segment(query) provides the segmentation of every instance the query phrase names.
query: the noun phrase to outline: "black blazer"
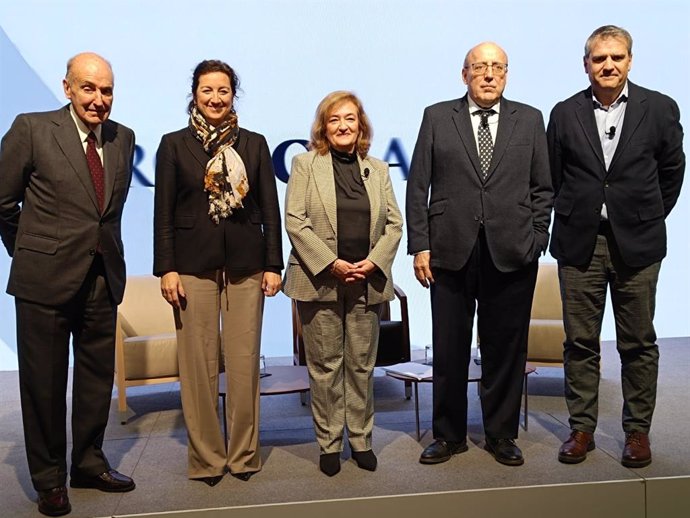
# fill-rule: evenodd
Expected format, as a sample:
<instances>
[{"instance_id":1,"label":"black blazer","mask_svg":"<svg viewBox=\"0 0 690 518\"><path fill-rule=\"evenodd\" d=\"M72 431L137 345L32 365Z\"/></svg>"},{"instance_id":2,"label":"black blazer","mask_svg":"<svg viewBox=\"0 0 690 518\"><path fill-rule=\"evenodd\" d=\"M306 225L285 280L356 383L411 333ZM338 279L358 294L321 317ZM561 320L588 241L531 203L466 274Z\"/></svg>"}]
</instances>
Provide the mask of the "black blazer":
<instances>
[{"instance_id":1,"label":"black blazer","mask_svg":"<svg viewBox=\"0 0 690 518\"><path fill-rule=\"evenodd\" d=\"M504 99L500 101L500 116L492 159L487 178L483 183L475 136L471 124L467 96L460 99L443 102L426 108L412 159L406 194L406 207L408 250L410 254L425 250L431 250L431 266L452 270L460 270L470 257L482 222L493 261L498 269L505 272L517 270L536 260L547 247L552 199L552 192L543 119L539 111L527 105Z\"/></svg>"},{"instance_id":2,"label":"black blazer","mask_svg":"<svg viewBox=\"0 0 690 518\"><path fill-rule=\"evenodd\" d=\"M556 194L554 226L550 252L560 262L571 265L585 265L593 255L602 204L606 203L608 218L623 260L629 266L642 267L661 260L666 254L666 235L665 220L679 197L685 166L685 158L682 147L683 136L678 105L670 98L660 93L642 88L629 82L629 96L619 142L608 170L606 168L593 110L592 92L589 88L556 105L552 111L548 128L548 138L552 177Z\"/></svg>"},{"instance_id":3,"label":"black blazer","mask_svg":"<svg viewBox=\"0 0 690 518\"><path fill-rule=\"evenodd\" d=\"M2 141L0 152L0 234L12 261L7 292L19 298L54 306L68 302L81 287L98 249L102 255L110 291L115 303L121 302L126 278L123 246L121 238L121 218L130 183L135 143L134 133L128 128L109 120L102 124L102 138L105 185L104 212L100 213L82 142L68 106L55 111L19 115Z\"/></svg>"},{"instance_id":4,"label":"black blazer","mask_svg":"<svg viewBox=\"0 0 690 518\"><path fill-rule=\"evenodd\" d=\"M270 154L265 138L259 134L241 128L234 147L244 162L249 182L249 192L243 201L244 208L234 210L230 217L215 224L208 214L208 193L204 191L205 167L210 157L187 127L163 136L157 153L154 220L154 274L159 276L169 271L190 274L225 268L232 274L245 275L263 270L279 273L283 267L280 215L274 172Z\"/></svg>"}]
</instances>

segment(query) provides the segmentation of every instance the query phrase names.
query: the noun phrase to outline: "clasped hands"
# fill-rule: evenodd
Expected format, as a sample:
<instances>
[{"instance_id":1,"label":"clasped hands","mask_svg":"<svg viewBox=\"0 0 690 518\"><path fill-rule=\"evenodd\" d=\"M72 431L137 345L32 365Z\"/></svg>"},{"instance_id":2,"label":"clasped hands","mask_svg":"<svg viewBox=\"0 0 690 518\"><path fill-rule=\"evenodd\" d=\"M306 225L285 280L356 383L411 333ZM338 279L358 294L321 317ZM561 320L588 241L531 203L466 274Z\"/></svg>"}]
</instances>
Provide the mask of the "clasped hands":
<instances>
[{"instance_id":1,"label":"clasped hands","mask_svg":"<svg viewBox=\"0 0 690 518\"><path fill-rule=\"evenodd\" d=\"M355 263L351 263L342 259L337 259L331 264L330 273L333 275L343 284L348 284L363 281L377 269L377 266L371 261L367 259L362 260Z\"/></svg>"}]
</instances>

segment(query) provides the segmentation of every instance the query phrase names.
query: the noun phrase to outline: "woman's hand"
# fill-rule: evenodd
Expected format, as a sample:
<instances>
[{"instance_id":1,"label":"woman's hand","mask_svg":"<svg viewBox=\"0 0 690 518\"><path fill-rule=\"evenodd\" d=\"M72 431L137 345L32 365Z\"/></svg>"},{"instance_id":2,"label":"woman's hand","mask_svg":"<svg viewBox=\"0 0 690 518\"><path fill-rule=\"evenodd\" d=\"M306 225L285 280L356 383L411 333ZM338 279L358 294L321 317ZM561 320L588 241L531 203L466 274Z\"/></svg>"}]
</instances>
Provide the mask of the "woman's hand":
<instances>
[{"instance_id":1,"label":"woman's hand","mask_svg":"<svg viewBox=\"0 0 690 518\"><path fill-rule=\"evenodd\" d=\"M262 282L262 290L265 296L270 297L274 296L280 291L282 284L281 276L279 274L272 272L264 272Z\"/></svg>"},{"instance_id":2,"label":"woman's hand","mask_svg":"<svg viewBox=\"0 0 690 518\"><path fill-rule=\"evenodd\" d=\"M377 270L377 266L371 261L366 259L354 263L354 269L350 272L354 280L350 282L355 282L358 280L363 280L369 276L375 271Z\"/></svg>"},{"instance_id":3,"label":"woman's hand","mask_svg":"<svg viewBox=\"0 0 690 518\"><path fill-rule=\"evenodd\" d=\"M161 277L161 292L166 301L172 306L178 310L181 306L181 299L186 298L186 294L183 287L179 274L176 272L168 272Z\"/></svg>"},{"instance_id":4,"label":"woman's hand","mask_svg":"<svg viewBox=\"0 0 690 518\"><path fill-rule=\"evenodd\" d=\"M330 273L336 277L342 284L354 282L357 280L360 280L364 278L358 279L354 277L351 272L355 270L355 265L345 260L341 259L336 259L331 265L330 269Z\"/></svg>"}]
</instances>

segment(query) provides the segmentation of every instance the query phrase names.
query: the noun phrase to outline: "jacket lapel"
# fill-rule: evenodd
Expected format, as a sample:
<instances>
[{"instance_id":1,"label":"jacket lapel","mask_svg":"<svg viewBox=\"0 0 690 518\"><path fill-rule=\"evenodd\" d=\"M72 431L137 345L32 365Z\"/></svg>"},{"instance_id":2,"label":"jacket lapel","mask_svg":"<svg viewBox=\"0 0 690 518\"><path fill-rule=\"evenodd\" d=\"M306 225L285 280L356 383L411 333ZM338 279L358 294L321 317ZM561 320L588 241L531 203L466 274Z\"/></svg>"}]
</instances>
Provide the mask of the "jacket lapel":
<instances>
[{"instance_id":1,"label":"jacket lapel","mask_svg":"<svg viewBox=\"0 0 690 518\"><path fill-rule=\"evenodd\" d=\"M621 155L646 114L647 108L646 96L633 84L628 82L628 98L620 138L608 170L612 171L617 159Z\"/></svg>"},{"instance_id":2,"label":"jacket lapel","mask_svg":"<svg viewBox=\"0 0 690 518\"><path fill-rule=\"evenodd\" d=\"M103 125L101 131L103 154L105 182L104 201L104 213L109 206L112 196L117 172L121 170L120 163L122 156L119 143L117 139L117 130L115 124L107 120Z\"/></svg>"},{"instance_id":3,"label":"jacket lapel","mask_svg":"<svg viewBox=\"0 0 690 518\"><path fill-rule=\"evenodd\" d=\"M381 176L384 172L375 168L373 164L368 158L362 159L358 157L360 171L364 172L367 168L370 172L368 176L363 174L362 179L369 200L370 212L370 243L375 243L377 236L375 230L375 225L378 219L378 214L380 209L381 195Z\"/></svg>"},{"instance_id":4,"label":"jacket lapel","mask_svg":"<svg viewBox=\"0 0 690 518\"><path fill-rule=\"evenodd\" d=\"M91 200L95 209L98 210L98 204L95 191L87 163L83 145L79 138L79 134L70 113L68 105L63 110L59 111L54 121L56 125L54 135L58 145L65 156L71 165L78 179Z\"/></svg>"},{"instance_id":5,"label":"jacket lapel","mask_svg":"<svg viewBox=\"0 0 690 518\"><path fill-rule=\"evenodd\" d=\"M460 137L462 143L479 179L481 179L481 168L474 132L472 128L467 100L467 94L456 103L453 109L452 119Z\"/></svg>"},{"instance_id":6,"label":"jacket lapel","mask_svg":"<svg viewBox=\"0 0 690 518\"><path fill-rule=\"evenodd\" d=\"M313 169L313 175L316 187L318 191L327 217L331 225L334 234L337 235L337 212L334 174L331 155L329 152L324 155L315 154Z\"/></svg>"},{"instance_id":7,"label":"jacket lapel","mask_svg":"<svg viewBox=\"0 0 690 518\"><path fill-rule=\"evenodd\" d=\"M204 149L202 144L194 137L190 131L186 131L184 135L183 140L190 153L199 163L204 168L201 170L206 171L206 166L210 158Z\"/></svg>"},{"instance_id":8,"label":"jacket lapel","mask_svg":"<svg viewBox=\"0 0 690 518\"><path fill-rule=\"evenodd\" d=\"M576 99L578 106L575 111L579 123L589 143L597 158L602 166L602 171L606 170L602 147L599 137L594 113L591 87L586 90L582 96Z\"/></svg>"}]
</instances>

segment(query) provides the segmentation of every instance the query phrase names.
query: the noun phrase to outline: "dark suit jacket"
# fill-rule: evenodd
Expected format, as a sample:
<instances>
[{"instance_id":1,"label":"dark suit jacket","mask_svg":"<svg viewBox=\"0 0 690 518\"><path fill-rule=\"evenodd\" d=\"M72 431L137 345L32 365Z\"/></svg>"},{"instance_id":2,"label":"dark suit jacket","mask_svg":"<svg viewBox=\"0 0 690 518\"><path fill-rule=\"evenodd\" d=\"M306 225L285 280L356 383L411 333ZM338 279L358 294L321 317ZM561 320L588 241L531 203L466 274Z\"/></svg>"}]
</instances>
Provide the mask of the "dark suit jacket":
<instances>
[{"instance_id":1,"label":"dark suit jacket","mask_svg":"<svg viewBox=\"0 0 690 518\"><path fill-rule=\"evenodd\" d=\"M545 132L541 113L532 107L505 99L501 100L499 121L492 160L487 179L483 183L475 136L471 124L467 97L440 103L426 108L412 159L406 194L406 211L409 254L430 249L432 267L460 270L470 257L482 222L493 261L498 269L505 272L514 271L536 260L547 247L552 195Z\"/></svg>"},{"instance_id":2,"label":"dark suit jacket","mask_svg":"<svg viewBox=\"0 0 690 518\"><path fill-rule=\"evenodd\" d=\"M67 106L55 111L19 115L2 141L0 152L0 234L9 254L13 257L7 292L19 298L48 305L60 305L70 300L81 286L93 261L97 246L102 254L109 286L115 303L120 303L123 294L126 276L121 235L121 218L130 183L135 142L133 131L108 119L102 126L103 155L105 179L104 214L99 213L95 191L76 126Z\"/></svg>"},{"instance_id":3,"label":"dark suit jacket","mask_svg":"<svg viewBox=\"0 0 690 518\"><path fill-rule=\"evenodd\" d=\"M157 153L154 222L154 274L161 275L170 271L191 274L226 268L233 274L245 275L264 270L279 273L283 267L280 218L275 179L270 153L265 138L259 134L241 128L234 147L244 162L249 184L249 192L243 200L243 208L234 210L232 215L216 225L208 214L208 193L204 191L204 178L206 165L210 157L187 127L163 136Z\"/></svg>"},{"instance_id":4,"label":"dark suit jacket","mask_svg":"<svg viewBox=\"0 0 690 518\"><path fill-rule=\"evenodd\" d=\"M623 260L629 266L642 267L661 260L666 254L666 237L665 220L678 199L685 167L685 159L682 147L683 136L678 106L672 99L660 93L642 88L629 82L629 98L617 148L607 172L594 114L591 87L556 105L552 111L548 128L548 137L552 176L556 195L554 207L555 217L550 252L560 262L571 265L585 265L592 257L599 225L602 202L606 203L608 218Z\"/></svg>"}]
</instances>

